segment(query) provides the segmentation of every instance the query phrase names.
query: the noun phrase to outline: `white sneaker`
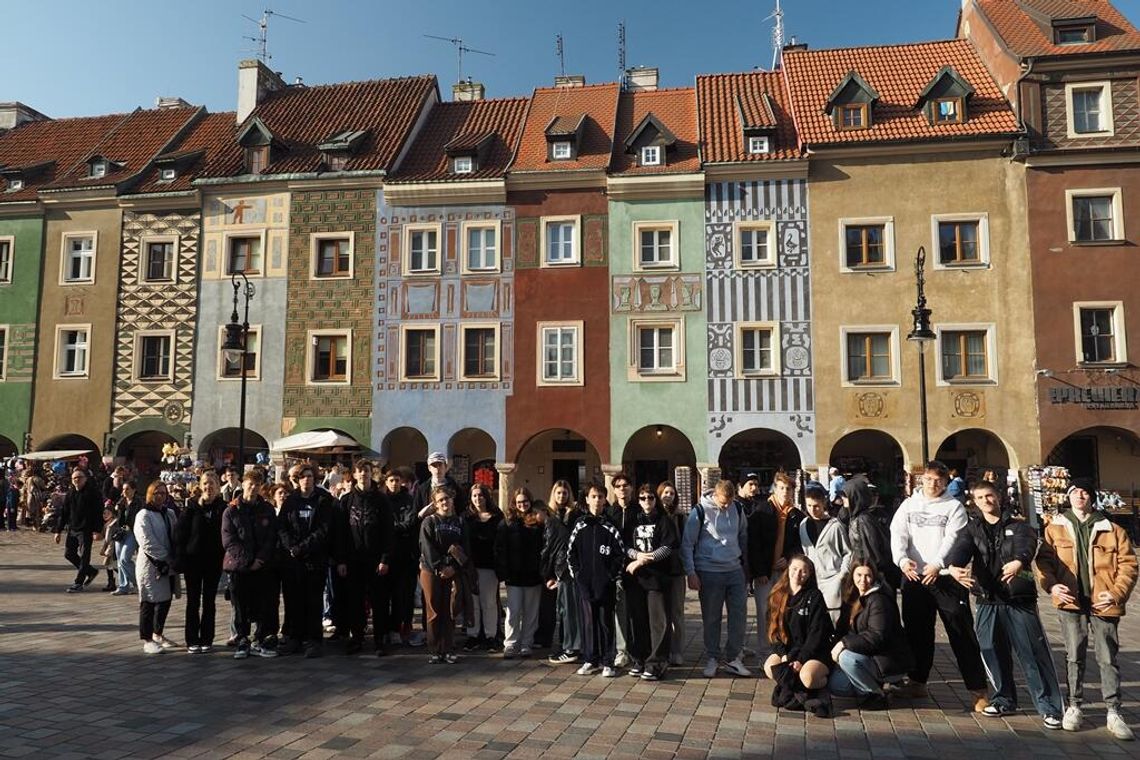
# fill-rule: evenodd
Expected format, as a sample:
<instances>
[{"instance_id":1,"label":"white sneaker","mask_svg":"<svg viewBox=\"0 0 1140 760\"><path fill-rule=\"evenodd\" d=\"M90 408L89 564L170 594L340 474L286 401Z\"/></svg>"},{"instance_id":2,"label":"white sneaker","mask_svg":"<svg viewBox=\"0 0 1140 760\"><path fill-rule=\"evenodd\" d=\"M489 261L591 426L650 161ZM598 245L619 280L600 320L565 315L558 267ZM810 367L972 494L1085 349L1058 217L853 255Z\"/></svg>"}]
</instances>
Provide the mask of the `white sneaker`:
<instances>
[{"instance_id":1,"label":"white sneaker","mask_svg":"<svg viewBox=\"0 0 1140 760\"><path fill-rule=\"evenodd\" d=\"M614 663L614 667L620 668L627 667L630 663L630 659L627 653L622 652L616 655Z\"/></svg>"},{"instance_id":2,"label":"white sneaker","mask_svg":"<svg viewBox=\"0 0 1140 760\"><path fill-rule=\"evenodd\" d=\"M1109 710L1107 714L1107 728L1113 737L1119 740L1126 741L1130 741L1135 738L1132 729L1127 725L1117 710Z\"/></svg>"},{"instance_id":3,"label":"white sneaker","mask_svg":"<svg viewBox=\"0 0 1140 760\"><path fill-rule=\"evenodd\" d=\"M161 634L155 634L152 640L165 650L171 650L179 648L176 644Z\"/></svg>"},{"instance_id":4,"label":"white sneaker","mask_svg":"<svg viewBox=\"0 0 1140 760\"><path fill-rule=\"evenodd\" d=\"M583 663L579 669L577 669L576 674L586 676L595 674L600 670L600 666L590 663Z\"/></svg>"},{"instance_id":5,"label":"white sneaker","mask_svg":"<svg viewBox=\"0 0 1140 760\"><path fill-rule=\"evenodd\" d=\"M724 670L732 675L740 677L751 677L752 675L751 671L744 665L740 656L737 657L737 658L729 662L724 663L723 668Z\"/></svg>"},{"instance_id":6,"label":"white sneaker","mask_svg":"<svg viewBox=\"0 0 1140 760\"><path fill-rule=\"evenodd\" d=\"M336 629L332 620L328 618L322 618L322 627L327 631L331 631Z\"/></svg>"},{"instance_id":7,"label":"white sneaker","mask_svg":"<svg viewBox=\"0 0 1140 760\"><path fill-rule=\"evenodd\" d=\"M148 655L162 654L164 650L161 645L154 641L148 641L143 643L143 652Z\"/></svg>"},{"instance_id":8,"label":"white sneaker","mask_svg":"<svg viewBox=\"0 0 1140 760\"><path fill-rule=\"evenodd\" d=\"M1065 710L1062 721L1062 726L1064 730L1074 732L1078 730L1080 726L1083 716L1080 706L1072 705Z\"/></svg>"},{"instance_id":9,"label":"white sneaker","mask_svg":"<svg viewBox=\"0 0 1140 760\"><path fill-rule=\"evenodd\" d=\"M606 666L602 670L602 676L606 678L615 678L621 673L616 667Z\"/></svg>"},{"instance_id":10,"label":"white sneaker","mask_svg":"<svg viewBox=\"0 0 1140 760\"><path fill-rule=\"evenodd\" d=\"M712 678L716 675L719 665L717 658L708 658L705 666L702 672L705 678Z\"/></svg>"}]
</instances>

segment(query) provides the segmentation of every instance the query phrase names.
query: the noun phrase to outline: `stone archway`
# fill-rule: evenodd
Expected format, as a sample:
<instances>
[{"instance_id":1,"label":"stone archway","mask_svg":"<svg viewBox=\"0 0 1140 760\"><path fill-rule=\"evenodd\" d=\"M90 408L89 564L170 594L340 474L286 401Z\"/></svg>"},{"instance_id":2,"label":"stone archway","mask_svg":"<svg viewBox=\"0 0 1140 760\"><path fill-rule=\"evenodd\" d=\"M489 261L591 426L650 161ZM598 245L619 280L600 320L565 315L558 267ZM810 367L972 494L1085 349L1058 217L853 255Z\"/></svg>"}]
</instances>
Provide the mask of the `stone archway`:
<instances>
[{"instance_id":1,"label":"stone archway","mask_svg":"<svg viewBox=\"0 0 1140 760\"><path fill-rule=\"evenodd\" d=\"M522 446L516 459L516 468L511 479L511 488L526 486L536 497L546 501L553 483L562 478L570 482L576 498L581 488L592 479L602 480L600 455L592 443L578 432L568 429L558 428L543 431L534 435Z\"/></svg>"},{"instance_id":2,"label":"stone archway","mask_svg":"<svg viewBox=\"0 0 1140 760\"><path fill-rule=\"evenodd\" d=\"M497 472L494 467L496 460L496 444L491 435L478 428L465 428L456 432L449 441L447 453L451 462L451 473L460 484L467 486L476 481L488 486L494 492L497 488Z\"/></svg>"},{"instance_id":3,"label":"stone archway","mask_svg":"<svg viewBox=\"0 0 1140 760\"><path fill-rule=\"evenodd\" d=\"M162 447L169 443L179 442L166 432L154 430L148 430L135 433L127 437L118 445L115 456L124 459L134 470L137 475L139 485L143 486L158 477L162 464Z\"/></svg>"},{"instance_id":4,"label":"stone archway","mask_svg":"<svg viewBox=\"0 0 1140 760\"><path fill-rule=\"evenodd\" d=\"M733 435L722 447L718 463L723 477L736 480L747 470L759 472L762 487L767 488L771 483L777 471L793 472L801 467L801 460L798 448L791 438L778 431L765 428L752 428Z\"/></svg>"},{"instance_id":5,"label":"stone archway","mask_svg":"<svg viewBox=\"0 0 1140 760\"><path fill-rule=\"evenodd\" d=\"M238 456L240 429L232 427L217 430L205 436L199 446L199 458L215 468L220 468L231 464L235 464ZM247 428L245 432L244 449L245 464L255 464L259 453L269 454L269 445L265 438L258 433Z\"/></svg>"},{"instance_id":6,"label":"stone archway","mask_svg":"<svg viewBox=\"0 0 1140 760\"><path fill-rule=\"evenodd\" d=\"M18 447L14 442L4 436L0 436L0 459L5 459L14 456L18 453Z\"/></svg>"},{"instance_id":7,"label":"stone archway","mask_svg":"<svg viewBox=\"0 0 1140 760\"><path fill-rule=\"evenodd\" d=\"M666 424L656 424L643 427L632 434L625 445L621 460L624 469L633 479L635 486L647 484L655 487L664 480L674 481L675 469L680 466L691 467L692 482L696 482L696 457L693 445L681 430Z\"/></svg>"},{"instance_id":8,"label":"stone archway","mask_svg":"<svg viewBox=\"0 0 1140 760\"><path fill-rule=\"evenodd\" d=\"M78 434L66 434L51 438L35 448L37 452L49 451L57 451L80 450L92 452L89 460L96 461L101 455L101 448L90 439Z\"/></svg>"},{"instance_id":9,"label":"stone archway","mask_svg":"<svg viewBox=\"0 0 1140 760\"><path fill-rule=\"evenodd\" d=\"M380 449L381 458L385 461L388 468L404 466L414 468L417 480L421 480L428 475L426 464L428 453L428 445L426 437L417 429L409 427L400 427L389 431L382 441Z\"/></svg>"},{"instance_id":10,"label":"stone archway","mask_svg":"<svg viewBox=\"0 0 1140 760\"><path fill-rule=\"evenodd\" d=\"M1046 464L1066 466L1072 477L1093 477L1101 490L1116 491L1129 498L1140 488L1140 437L1135 432L1122 428L1110 426L1096 426L1077 431L1067 436L1056 444L1047 457Z\"/></svg>"},{"instance_id":11,"label":"stone archway","mask_svg":"<svg viewBox=\"0 0 1140 760\"><path fill-rule=\"evenodd\" d=\"M876 472L894 477L904 469L904 452L898 441L888 433L874 429L862 429L847 433L836 442L831 451L828 461L829 466L835 467L846 476L858 474L872 475Z\"/></svg>"},{"instance_id":12,"label":"stone archway","mask_svg":"<svg viewBox=\"0 0 1140 760\"><path fill-rule=\"evenodd\" d=\"M1016 463L1012 463L1008 447L997 435L986 429L972 428L951 433L939 446L934 457L962 476L969 485L983 479L987 473L992 473L995 482L1004 482L1006 473Z\"/></svg>"}]
</instances>

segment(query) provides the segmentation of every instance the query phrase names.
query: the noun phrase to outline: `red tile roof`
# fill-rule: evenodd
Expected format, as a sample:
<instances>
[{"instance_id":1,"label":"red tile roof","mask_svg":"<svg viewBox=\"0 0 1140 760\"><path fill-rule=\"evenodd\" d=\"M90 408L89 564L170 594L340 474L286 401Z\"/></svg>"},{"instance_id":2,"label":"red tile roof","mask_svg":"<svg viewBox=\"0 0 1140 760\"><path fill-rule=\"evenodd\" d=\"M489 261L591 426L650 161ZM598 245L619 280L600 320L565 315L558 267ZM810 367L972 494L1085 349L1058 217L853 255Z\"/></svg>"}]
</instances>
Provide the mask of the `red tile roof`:
<instances>
[{"instance_id":1,"label":"red tile roof","mask_svg":"<svg viewBox=\"0 0 1140 760\"><path fill-rule=\"evenodd\" d=\"M612 166L612 172L616 174L662 174L700 171L696 96L693 87L664 90L622 93L619 100ZM662 166L637 166L637 156L626 152L624 144L631 134L650 113L676 138L676 144L666 151L665 162Z\"/></svg>"},{"instance_id":2,"label":"red tile roof","mask_svg":"<svg viewBox=\"0 0 1140 760\"><path fill-rule=\"evenodd\" d=\"M792 106L801 141L807 145L875 143L973 137L1014 134L1019 130L1012 109L968 40L950 40L899 45L821 50L797 50L784 52L784 70L791 93ZM968 103L965 123L931 125L923 111L915 106L921 92L944 66L950 66L976 90ZM871 128L860 130L837 130L825 108L829 95L848 73L856 71L881 96L872 109Z\"/></svg>"},{"instance_id":3,"label":"red tile roof","mask_svg":"<svg viewBox=\"0 0 1140 760\"><path fill-rule=\"evenodd\" d=\"M777 72L749 72L698 76L696 84L703 161L710 164L737 162L758 162L801 158L789 101L782 75ZM744 104L744 115L748 120L761 118L761 114L755 112L757 106L765 101L770 105L774 130L771 134L770 152L763 154L748 154L741 111ZM765 125L758 123L749 126L759 127Z\"/></svg>"},{"instance_id":4,"label":"red tile roof","mask_svg":"<svg viewBox=\"0 0 1140 760\"><path fill-rule=\"evenodd\" d=\"M258 118L285 149L274 149L271 162L264 175L322 172L323 161L317 146L335 134L356 130L367 130L368 134L357 150L348 157L344 171L390 171L429 97L437 93L435 76L419 76L313 86L291 86L268 95L245 121ZM211 161L203 175L211 177L231 177L245 174L244 151L235 141Z\"/></svg>"},{"instance_id":5,"label":"red tile roof","mask_svg":"<svg viewBox=\"0 0 1140 760\"><path fill-rule=\"evenodd\" d=\"M50 166L26 178L24 188L16 192L6 192L7 183L0 178L0 203L35 200L39 188L51 183L61 174L93 150L94 146L116 126L126 120L131 114L121 114L29 122L0 135L0 169L32 167L51 162Z\"/></svg>"},{"instance_id":6,"label":"red tile roof","mask_svg":"<svg viewBox=\"0 0 1140 760\"><path fill-rule=\"evenodd\" d=\"M127 181L139 174L159 152L200 114L201 109L196 107L138 110L133 112L77 161L64 168L54 181L44 186L43 190L82 189L110 186ZM111 162L104 177L90 179L87 160L94 156L101 156Z\"/></svg>"},{"instance_id":7,"label":"red tile roof","mask_svg":"<svg viewBox=\"0 0 1140 760\"><path fill-rule=\"evenodd\" d=\"M607 169L610 163L619 93L619 86L615 83L576 87L538 88L534 91L516 157L510 168L510 172L533 172ZM571 160L548 161L546 130L556 117L576 117L583 114L587 116L582 135L582 144L578 146L577 159Z\"/></svg>"},{"instance_id":8,"label":"red tile roof","mask_svg":"<svg viewBox=\"0 0 1140 760\"><path fill-rule=\"evenodd\" d=\"M1111 3L1104 0L977 0L979 6L1012 53L1020 57L1041 56L1066 56L1129 50L1140 50L1140 33ZM1091 43L1058 45L1053 43L1052 28L1046 19L1082 18L1096 16L1096 41Z\"/></svg>"},{"instance_id":9,"label":"red tile roof","mask_svg":"<svg viewBox=\"0 0 1140 760\"><path fill-rule=\"evenodd\" d=\"M220 112L206 115L197 122L186 136L162 155L156 157L156 162L185 156L186 160L179 161L174 165L177 171L176 178L171 181L161 181L160 169L157 165L147 171L138 184L128 190L130 194L177 192L192 190L192 180L202 173L211 160L233 143L236 129L234 112Z\"/></svg>"},{"instance_id":10,"label":"red tile roof","mask_svg":"<svg viewBox=\"0 0 1140 760\"><path fill-rule=\"evenodd\" d=\"M447 180L465 181L501 177L509 164L519 137L528 102L524 97L466 102L448 102L435 105L402 164L392 180L396 182ZM492 140L476 171L470 174L456 175L450 171L450 163L446 151L466 148L473 149L488 133Z\"/></svg>"}]
</instances>

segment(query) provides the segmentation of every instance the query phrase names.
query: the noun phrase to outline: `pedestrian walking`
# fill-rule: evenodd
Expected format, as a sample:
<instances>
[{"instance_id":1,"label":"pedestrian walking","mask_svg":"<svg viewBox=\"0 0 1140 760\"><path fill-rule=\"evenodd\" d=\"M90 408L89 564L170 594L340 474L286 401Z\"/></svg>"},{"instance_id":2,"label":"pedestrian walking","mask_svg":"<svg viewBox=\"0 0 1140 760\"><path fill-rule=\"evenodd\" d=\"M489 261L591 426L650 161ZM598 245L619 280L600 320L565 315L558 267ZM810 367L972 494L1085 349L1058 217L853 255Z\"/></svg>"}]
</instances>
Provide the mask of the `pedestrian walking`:
<instances>
[{"instance_id":1,"label":"pedestrian walking","mask_svg":"<svg viewBox=\"0 0 1140 760\"><path fill-rule=\"evenodd\" d=\"M97 488L91 481L86 471L76 467L70 474L71 486L63 500L55 533L55 542L59 544L66 530L65 557L76 569L75 581L66 589L70 593L81 592L98 576L98 570L91 566L90 560L93 541L102 534L102 502Z\"/></svg>"}]
</instances>

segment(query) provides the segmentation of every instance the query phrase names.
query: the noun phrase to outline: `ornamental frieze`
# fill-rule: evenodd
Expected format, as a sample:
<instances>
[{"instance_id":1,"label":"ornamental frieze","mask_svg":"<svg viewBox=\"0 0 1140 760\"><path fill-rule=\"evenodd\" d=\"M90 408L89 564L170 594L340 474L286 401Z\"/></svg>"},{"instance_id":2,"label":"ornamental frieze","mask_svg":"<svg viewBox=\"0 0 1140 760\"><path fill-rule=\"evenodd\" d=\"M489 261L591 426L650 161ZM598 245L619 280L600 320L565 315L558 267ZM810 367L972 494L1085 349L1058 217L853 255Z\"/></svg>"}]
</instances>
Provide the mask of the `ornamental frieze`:
<instances>
[{"instance_id":1,"label":"ornamental frieze","mask_svg":"<svg viewBox=\"0 0 1140 760\"><path fill-rule=\"evenodd\" d=\"M671 274L667 275L638 275L614 277L612 285L612 309L614 313L645 313L687 311L700 311L702 307L703 277L698 274Z\"/></svg>"}]
</instances>

